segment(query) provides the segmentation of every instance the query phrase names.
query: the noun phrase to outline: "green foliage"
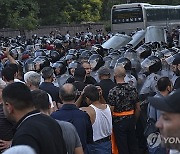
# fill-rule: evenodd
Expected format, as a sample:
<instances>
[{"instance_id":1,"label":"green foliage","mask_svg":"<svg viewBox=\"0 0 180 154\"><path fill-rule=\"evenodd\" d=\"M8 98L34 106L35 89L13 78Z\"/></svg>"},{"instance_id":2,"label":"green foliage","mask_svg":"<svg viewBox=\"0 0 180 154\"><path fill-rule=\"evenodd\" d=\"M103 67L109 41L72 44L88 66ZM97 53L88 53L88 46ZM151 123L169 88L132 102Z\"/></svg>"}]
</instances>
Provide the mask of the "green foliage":
<instances>
[{"instance_id":1,"label":"green foliage","mask_svg":"<svg viewBox=\"0 0 180 154\"><path fill-rule=\"evenodd\" d=\"M8 9L7 9L9 6L9 1L6 2L6 0L0 0L0 28L2 28L6 27L7 19Z\"/></svg>"},{"instance_id":2,"label":"green foliage","mask_svg":"<svg viewBox=\"0 0 180 154\"><path fill-rule=\"evenodd\" d=\"M37 27L38 26L38 22L37 18L38 8L37 3L35 3L31 1L15 0L11 0L7 1L5 0L1 0L0 3L1 12L0 20L3 19L0 25L1 28L6 27L18 29L24 29L31 30Z\"/></svg>"},{"instance_id":3,"label":"green foliage","mask_svg":"<svg viewBox=\"0 0 180 154\"><path fill-rule=\"evenodd\" d=\"M74 23L90 22L105 21L110 21L111 8L115 4L120 4L128 2L126 0L0 0L0 28L13 28L23 30L32 30L36 28L40 25L40 26L51 25L55 25L65 23L69 23L67 24ZM143 0L127 0L132 2L146 2L152 4L166 4L175 5L179 4L179 0ZM108 30L109 26L106 26Z\"/></svg>"},{"instance_id":4,"label":"green foliage","mask_svg":"<svg viewBox=\"0 0 180 154\"><path fill-rule=\"evenodd\" d=\"M46 0L37 0L38 4L39 4L40 12L38 16L39 16L41 26L42 25L55 25L65 23L79 23L85 21L96 21L100 20L100 13L102 4L101 0L50 0L52 1Z\"/></svg>"},{"instance_id":5,"label":"green foliage","mask_svg":"<svg viewBox=\"0 0 180 154\"><path fill-rule=\"evenodd\" d=\"M100 0L83 0L79 1L75 0L70 0L72 1L68 1L67 4L63 10L65 10L65 13L62 12L62 14L65 14L67 16L66 21L68 21L68 23L78 23L90 21L99 21L100 19L100 14L102 3Z\"/></svg>"}]
</instances>

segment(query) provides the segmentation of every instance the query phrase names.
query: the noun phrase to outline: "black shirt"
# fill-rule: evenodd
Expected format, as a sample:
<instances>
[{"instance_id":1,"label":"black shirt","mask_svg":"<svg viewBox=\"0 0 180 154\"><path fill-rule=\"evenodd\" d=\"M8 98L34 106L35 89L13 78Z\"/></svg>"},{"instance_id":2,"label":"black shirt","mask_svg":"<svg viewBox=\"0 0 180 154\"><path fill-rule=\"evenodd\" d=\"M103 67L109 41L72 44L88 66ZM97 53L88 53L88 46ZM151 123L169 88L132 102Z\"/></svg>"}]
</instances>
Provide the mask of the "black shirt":
<instances>
[{"instance_id":1,"label":"black shirt","mask_svg":"<svg viewBox=\"0 0 180 154\"><path fill-rule=\"evenodd\" d=\"M75 80L73 76L70 76L66 81L66 83L73 83Z\"/></svg>"},{"instance_id":2,"label":"black shirt","mask_svg":"<svg viewBox=\"0 0 180 154\"><path fill-rule=\"evenodd\" d=\"M110 79L104 79L100 81L97 85L101 87L102 91L102 94L104 98L106 101L107 103L108 99L108 95L110 90L111 89L117 85Z\"/></svg>"},{"instance_id":3,"label":"black shirt","mask_svg":"<svg viewBox=\"0 0 180 154\"><path fill-rule=\"evenodd\" d=\"M66 152L65 143L62 135L62 131L59 125L55 120L48 116L44 115L37 111L32 111L19 120L19 121L16 126L16 132L15 134L12 142L12 146L19 145L28 145L33 148L36 152L38 154L66 154Z\"/></svg>"},{"instance_id":4,"label":"black shirt","mask_svg":"<svg viewBox=\"0 0 180 154\"><path fill-rule=\"evenodd\" d=\"M7 119L4 114L3 110L3 106L4 105L0 104L0 139L3 140L9 141L10 140L13 138L13 124L7 120Z\"/></svg>"},{"instance_id":5,"label":"black shirt","mask_svg":"<svg viewBox=\"0 0 180 154\"><path fill-rule=\"evenodd\" d=\"M92 76L87 76L85 79L85 84L91 84L95 85L97 82Z\"/></svg>"},{"instance_id":6,"label":"black shirt","mask_svg":"<svg viewBox=\"0 0 180 154\"><path fill-rule=\"evenodd\" d=\"M173 88L174 89L179 89L180 87L180 77L178 77L175 81Z\"/></svg>"},{"instance_id":7,"label":"black shirt","mask_svg":"<svg viewBox=\"0 0 180 154\"><path fill-rule=\"evenodd\" d=\"M139 102L138 93L135 87L131 86L127 83L118 83L117 86L116 86L109 91L108 100L108 104L111 104L109 105L114 106L114 112L121 112L133 110L135 109L135 104ZM121 120L126 118L130 118L132 116L122 116L120 117L113 117L115 123L116 122L121 121Z\"/></svg>"},{"instance_id":8,"label":"black shirt","mask_svg":"<svg viewBox=\"0 0 180 154\"><path fill-rule=\"evenodd\" d=\"M73 84L77 90L77 94L76 99L77 100L81 94L81 93L85 87L87 85L83 82L79 81L75 81L71 84ZM88 105L84 100L83 101L80 106L81 107L87 107Z\"/></svg>"}]
</instances>

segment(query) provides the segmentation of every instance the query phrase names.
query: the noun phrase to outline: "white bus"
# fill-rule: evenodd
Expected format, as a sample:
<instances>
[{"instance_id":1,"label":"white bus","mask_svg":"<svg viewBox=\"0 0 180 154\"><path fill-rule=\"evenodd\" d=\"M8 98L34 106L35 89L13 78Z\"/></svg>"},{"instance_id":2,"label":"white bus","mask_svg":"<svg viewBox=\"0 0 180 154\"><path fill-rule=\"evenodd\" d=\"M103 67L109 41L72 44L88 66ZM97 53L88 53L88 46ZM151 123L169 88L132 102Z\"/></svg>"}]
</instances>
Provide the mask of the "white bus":
<instances>
[{"instance_id":1,"label":"white bus","mask_svg":"<svg viewBox=\"0 0 180 154\"><path fill-rule=\"evenodd\" d=\"M149 26L163 26L169 28L175 27L180 24L180 5L176 6L164 5L153 5L146 3L131 3L133 4L128 4L114 5L111 10L111 28L112 32L116 33L117 32L133 32L131 31L138 29L136 28L143 29L144 29Z\"/></svg>"}]
</instances>

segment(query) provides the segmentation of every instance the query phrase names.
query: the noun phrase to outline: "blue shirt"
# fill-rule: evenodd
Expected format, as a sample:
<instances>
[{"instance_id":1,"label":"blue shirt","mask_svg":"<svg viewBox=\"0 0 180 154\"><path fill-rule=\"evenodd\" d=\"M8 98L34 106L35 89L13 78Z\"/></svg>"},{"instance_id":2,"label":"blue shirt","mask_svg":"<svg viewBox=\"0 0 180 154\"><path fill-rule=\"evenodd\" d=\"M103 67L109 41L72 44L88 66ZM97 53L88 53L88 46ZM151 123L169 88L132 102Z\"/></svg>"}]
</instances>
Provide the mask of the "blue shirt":
<instances>
[{"instance_id":1,"label":"blue shirt","mask_svg":"<svg viewBox=\"0 0 180 154\"><path fill-rule=\"evenodd\" d=\"M153 107L152 104L151 106L149 102L148 106L148 110L147 108L148 112L146 113L148 113L148 117L153 118L156 122L158 120L161 114L161 112ZM158 97L163 98L164 96L160 94L162 93L158 92L157 93L154 97Z\"/></svg>"},{"instance_id":2,"label":"blue shirt","mask_svg":"<svg viewBox=\"0 0 180 154\"><path fill-rule=\"evenodd\" d=\"M57 102L55 103L59 102L59 88L55 86L54 85L53 83L49 82L42 82L40 86L39 85L39 89L46 91L47 93L51 95L53 101Z\"/></svg>"},{"instance_id":3,"label":"blue shirt","mask_svg":"<svg viewBox=\"0 0 180 154\"><path fill-rule=\"evenodd\" d=\"M88 144L93 142L93 132L91 123L89 115L86 112L79 110L75 104L64 104L60 109L55 112L51 114L51 117L58 120L66 121L72 123L75 127L77 131L81 141L83 149L85 150L87 145Z\"/></svg>"}]
</instances>

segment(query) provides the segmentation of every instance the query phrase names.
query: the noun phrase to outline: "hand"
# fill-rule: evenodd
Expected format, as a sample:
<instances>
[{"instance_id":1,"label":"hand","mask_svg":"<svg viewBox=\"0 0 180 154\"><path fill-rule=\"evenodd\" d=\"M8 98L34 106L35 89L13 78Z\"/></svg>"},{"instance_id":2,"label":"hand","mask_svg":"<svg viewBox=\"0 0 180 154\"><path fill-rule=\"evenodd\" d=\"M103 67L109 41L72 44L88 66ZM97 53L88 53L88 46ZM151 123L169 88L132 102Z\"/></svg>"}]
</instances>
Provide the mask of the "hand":
<instances>
[{"instance_id":1,"label":"hand","mask_svg":"<svg viewBox=\"0 0 180 154\"><path fill-rule=\"evenodd\" d=\"M0 140L0 150L9 148L12 142L13 141L8 141Z\"/></svg>"},{"instance_id":2,"label":"hand","mask_svg":"<svg viewBox=\"0 0 180 154\"><path fill-rule=\"evenodd\" d=\"M100 86L96 86L99 92L99 95L102 96L102 88Z\"/></svg>"},{"instance_id":3,"label":"hand","mask_svg":"<svg viewBox=\"0 0 180 154\"><path fill-rule=\"evenodd\" d=\"M3 50L3 52L6 56L10 55L9 48L8 47L4 47Z\"/></svg>"},{"instance_id":4,"label":"hand","mask_svg":"<svg viewBox=\"0 0 180 154\"><path fill-rule=\"evenodd\" d=\"M8 59L7 57L5 58L4 58L1 60L3 65L4 64L5 64Z\"/></svg>"}]
</instances>

